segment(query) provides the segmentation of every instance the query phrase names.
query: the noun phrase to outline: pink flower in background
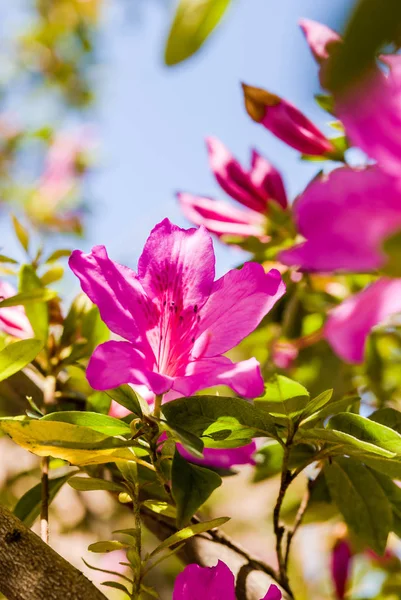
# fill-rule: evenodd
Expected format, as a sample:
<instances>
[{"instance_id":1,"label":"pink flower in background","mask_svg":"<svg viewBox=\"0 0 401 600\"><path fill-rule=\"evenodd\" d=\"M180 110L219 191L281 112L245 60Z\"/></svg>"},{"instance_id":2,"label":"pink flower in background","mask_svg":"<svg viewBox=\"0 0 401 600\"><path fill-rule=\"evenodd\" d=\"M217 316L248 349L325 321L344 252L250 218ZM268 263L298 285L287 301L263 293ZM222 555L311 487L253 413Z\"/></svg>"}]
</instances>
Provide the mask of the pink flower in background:
<instances>
[{"instance_id":1,"label":"pink flower in background","mask_svg":"<svg viewBox=\"0 0 401 600\"><path fill-rule=\"evenodd\" d=\"M89 255L75 250L70 259L70 267L80 280L82 289L99 308L102 318L112 331L128 341L109 341L97 347L88 365L87 376L92 387L101 390L110 389L124 383L145 385L157 395L171 391L187 396L209 386L226 384L242 396L255 397L263 392L263 383L258 362L254 358L234 364L222 354L235 346L254 329L284 293L285 287L278 271L272 270L266 274L260 264L248 263L240 270L232 270L215 282L215 260L211 238L204 228L185 230L173 225L166 219L153 228L138 262L138 275L130 269L110 260L104 247L95 247Z\"/></svg>"},{"instance_id":2,"label":"pink flower in background","mask_svg":"<svg viewBox=\"0 0 401 600\"><path fill-rule=\"evenodd\" d=\"M284 210L287 206L287 198L282 179L278 171L264 158L256 150L252 150L250 170L245 170L218 138L209 137L207 141L210 166L218 183L226 193L245 207L245 209L236 208L223 201L218 201L185 193L179 193L178 198L182 211L188 219L197 225L203 225L210 231L219 236L226 234L246 237L251 236L267 239L265 232L266 226L266 216L271 201L278 203Z\"/></svg>"},{"instance_id":3,"label":"pink flower in background","mask_svg":"<svg viewBox=\"0 0 401 600\"><path fill-rule=\"evenodd\" d=\"M236 600L235 591L235 582L233 574L225 563L218 561L217 565L213 567L201 567L195 564L189 565L176 577L172 600L206 600ZM281 600L282 596L278 586L271 585L265 596L260 600Z\"/></svg>"},{"instance_id":4,"label":"pink flower in background","mask_svg":"<svg viewBox=\"0 0 401 600\"><path fill-rule=\"evenodd\" d=\"M335 170L312 181L294 203L294 215L298 231L306 240L300 244L280 253L280 260L287 265L296 265L307 271L329 272L338 270L349 271L369 271L377 269L385 263L386 259L381 247L386 238L401 228L401 183L380 170L377 165L362 169L343 167Z\"/></svg>"},{"instance_id":5,"label":"pink flower in background","mask_svg":"<svg viewBox=\"0 0 401 600\"><path fill-rule=\"evenodd\" d=\"M26 315L24 307L21 304L16 306L0 308L0 330L9 335L19 338L33 337L33 331L30 323ZM18 294L13 286L5 281L0 281L0 299L2 300Z\"/></svg>"},{"instance_id":6,"label":"pink flower in background","mask_svg":"<svg viewBox=\"0 0 401 600\"><path fill-rule=\"evenodd\" d=\"M344 600L346 594L350 573L352 555L350 546L347 540L340 539L336 542L332 551L331 558L331 573L336 595L336 600Z\"/></svg>"},{"instance_id":7,"label":"pink flower in background","mask_svg":"<svg viewBox=\"0 0 401 600\"><path fill-rule=\"evenodd\" d=\"M315 125L301 112L295 106L283 99L262 89L243 84L245 107L250 117L256 122L261 124L288 145L304 154L319 156L334 151L333 145Z\"/></svg>"},{"instance_id":8,"label":"pink flower in background","mask_svg":"<svg viewBox=\"0 0 401 600\"><path fill-rule=\"evenodd\" d=\"M333 45L342 41L342 38L337 33L327 26L316 21L304 18L299 20L299 24L305 36L307 42L317 62L322 63L329 57Z\"/></svg>"},{"instance_id":9,"label":"pink flower in background","mask_svg":"<svg viewBox=\"0 0 401 600\"><path fill-rule=\"evenodd\" d=\"M273 345L272 354L272 361L278 368L283 369L289 369L297 358L299 353L298 348L290 342L277 342Z\"/></svg>"},{"instance_id":10,"label":"pink flower in background","mask_svg":"<svg viewBox=\"0 0 401 600\"><path fill-rule=\"evenodd\" d=\"M325 326L325 336L337 354L346 361L352 363L359 363L363 362L366 340L373 327L383 323L392 315L401 312L401 279L390 279L382 277L361 292L350 297L331 312Z\"/></svg>"},{"instance_id":11,"label":"pink flower in background","mask_svg":"<svg viewBox=\"0 0 401 600\"><path fill-rule=\"evenodd\" d=\"M199 459L186 450L182 445L178 444L177 448L181 455L189 461L200 465L213 467L216 468L228 469L234 466L247 464L254 465L256 464L253 456L257 449L255 442L252 441L251 443L241 447L229 449L224 449L204 448L203 453L203 459Z\"/></svg>"}]
</instances>

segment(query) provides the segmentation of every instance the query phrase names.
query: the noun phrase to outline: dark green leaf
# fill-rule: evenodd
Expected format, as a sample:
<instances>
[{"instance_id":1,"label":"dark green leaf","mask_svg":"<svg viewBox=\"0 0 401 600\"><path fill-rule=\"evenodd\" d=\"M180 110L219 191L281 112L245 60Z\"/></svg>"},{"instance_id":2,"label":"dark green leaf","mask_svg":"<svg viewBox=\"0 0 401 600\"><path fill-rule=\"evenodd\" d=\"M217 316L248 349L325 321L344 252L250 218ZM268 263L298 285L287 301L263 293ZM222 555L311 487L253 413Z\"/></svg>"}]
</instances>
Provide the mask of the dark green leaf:
<instances>
[{"instance_id":1,"label":"dark green leaf","mask_svg":"<svg viewBox=\"0 0 401 600\"><path fill-rule=\"evenodd\" d=\"M401 231L396 231L398 232L394 233L387 238L385 240L382 246L384 253L387 257L387 261L381 271L385 274L392 277L401 277L401 265L400 261L401 245Z\"/></svg>"},{"instance_id":2,"label":"dark green leaf","mask_svg":"<svg viewBox=\"0 0 401 600\"><path fill-rule=\"evenodd\" d=\"M380 555L384 553L388 535L392 527L392 509L384 491L370 471L366 466L350 458L337 458L325 467L324 472L331 495L349 527L361 541Z\"/></svg>"},{"instance_id":3,"label":"dark green leaf","mask_svg":"<svg viewBox=\"0 0 401 600\"><path fill-rule=\"evenodd\" d=\"M123 421L113 417L92 412L76 411L66 411L64 412L56 412L50 413L43 417L42 420L49 421L53 421L69 423L90 428L95 431L106 434L110 436L123 435L130 434L130 427Z\"/></svg>"},{"instance_id":4,"label":"dark green leaf","mask_svg":"<svg viewBox=\"0 0 401 600\"><path fill-rule=\"evenodd\" d=\"M393 530L399 537L401 534L401 529L398 527L401 523L401 489L393 482L391 478L375 470L371 470L371 472L382 488L385 494L391 505L393 513Z\"/></svg>"},{"instance_id":5,"label":"dark green leaf","mask_svg":"<svg viewBox=\"0 0 401 600\"><path fill-rule=\"evenodd\" d=\"M218 24L230 4L230 0L180 0L175 15L169 34L165 49L165 63L169 66L175 65L185 60L195 53L202 45Z\"/></svg>"},{"instance_id":6,"label":"dark green leaf","mask_svg":"<svg viewBox=\"0 0 401 600\"><path fill-rule=\"evenodd\" d=\"M369 416L369 419L386 426L400 433L401 433L401 412L395 409L391 408L383 408L376 411Z\"/></svg>"},{"instance_id":7,"label":"dark green leaf","mask_svg":"<svg viewBox=\"0 0 401 600\"><path fill-rule=\"evenodd\" d=\"M108 491L117 492L126 491L123 486L113 482L97 478L83 477L73 477L68 482L71 487L78 491L85 491L104 490Z\"/></svg>"},{"instance_id":8,"label":"dark green leaf","mask_svg":"<svg viewBox=\"0 0 401 600\"><path fill-rule=\"evenodd\" d=\"M176 449L173 461L171 474L172 480L172 494L177 507L177 526L181 527L189 522L192 517L210 496L215 489L221 485L222 481L221 477L216 473L206 468L191 464L184 459Z\"/></svg>"},{"instance_id":9,"label":"dark green leaf","mask_svg":"<svg viewBox=\"0 0 401 600\"><path fill-rule=\"evenodd\" d=\"M194 434L185 430L180 427L175 426L174 428L169 426L170 431L173 438L184 446L190 453L199 458L203 458L203 454L204 444L200 438Z\"/></svg>"},{"instance_id":10,"label":"dark green leaf","mask_svg":"<svg viewBox=\"0 0 401 600\"><path fill-rule=\"evenodd\" d=\"M40 514L42 502L42 485L39 483L24 494L17 503L13 512L15 516L19 519L29 528L31 527L36 519ZM61 488L71 475L70 474L65 476L49 479L49 506Z\"/></svg>"},{"instance_id":11,"label":"dark green leaf","mask_svg":"<svg viewBox=\"0 0 401 600\"><path fill-rule=\"evenodd\" d=\"M16 373L28 365L31 361L35 359L43 347L43 342L40 340L32 338L11 343L2 350L0 352L0 381L4 380Z\"/></svg>"},{"instance_id":12,"label":"dark green leaf","mask_svg":"<svg viewBox=\"0 0 401 600\"><path fill-rule=\"evenodd\" d=\"M36 337L42 340L46 340L48 335L48 328L49 318L48 307L46 303L38 301L32 304L27 304L25 307L26 314L31 324ZM25 293L43 289L43 285L31 265L22 265L20 272L19 292Z\"/></svg>"},{"instance_id":13,"label":"dark green leaf","mask_svg":"<svg viewBox=\"0 0 401 600\"><path fill-rule=\"evenodd\" d=\"M130 592L124 585L119 582L113 581L106 581L101 583L101 585L102 585L122 591L130 598L132 597Z\"/></svg>"},{"instance_id":14,"label":"dark green leaf","mask_svg":"<svg viewBox=\"0 0 401 600\"><path fill-rule=\"evenodd\" d=\"M275 437L277 433L271 417L267 412L259 409L251 403L237 398L205 395L179 399L164 404L162 409L168 423L172 428L180 427L202 438L206 447L214 447L218 448L237 447L249 443L252 437Z\"/></svg>"},{"instance_id":15,"label":"dark green leaf","mask_svg":"<svg viewBox=\"0 0 401 600\"><path fill-rule=\"evenodd\" d=\"M124 407L140 418L143 416L141 405L137 395L133 389L127 384L125 384L111 390L106 391L107 395L116 402Z\"/></svg>"}]
</instances>

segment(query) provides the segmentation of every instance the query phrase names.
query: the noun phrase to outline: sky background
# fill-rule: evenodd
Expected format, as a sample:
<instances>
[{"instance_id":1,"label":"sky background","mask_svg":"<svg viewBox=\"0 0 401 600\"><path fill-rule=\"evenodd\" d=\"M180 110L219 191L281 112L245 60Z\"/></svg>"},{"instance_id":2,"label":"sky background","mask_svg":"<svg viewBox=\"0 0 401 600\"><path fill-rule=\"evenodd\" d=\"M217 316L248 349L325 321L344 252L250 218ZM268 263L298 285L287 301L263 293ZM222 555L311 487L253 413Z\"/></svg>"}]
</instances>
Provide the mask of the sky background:
<instances>
[{"instance_id":1,"label":"sky background","mask_svg":"<svg viewBox=\"0 0 401 600\"><path fill-rule=\"evenodd\" d=\"M299 28L298 19L303 16L323 22L340 31L353 2L348 0L233 0L231 9L215 34L195 57L174 68L166 68L162 62L164 42L176 3L159 0L107 0L100 34L98 63L93 72L98 105L89 118L97 130L99 162L89 185L90 211L87 220L87 234L83 240L50 240L50 246L77 247L87 250L94 244L105 244L112 258L134 267L149 232L155 224L167 216L174 222L183 226L189 225L180 213L175 197L179 190L220 198L225 198L209 170L204 138L208 135L218 136L244 165L248 164L251 148L255 147L281 171L291 200L305 185L322 165L300 161L298 153L273 137L267 130L251 121L244 109L240 81L274 92L293 102L327 133L336 134L326 125L327 114L320 110L313 99L313 94L319 92L316 65ZM30 18L26 0L15 0L14 5L0 8L3 32L17 30ZM54 107L44 108L43 103L28 102L21 91L16 94L12 108L22 113L28 110L39 120L45 116L55 118ZM216 243L218 276L242 260L242 252ZM3 221L0 228L4 246L10 254L15 248L9 224ZM3 56L2 69L7 68L7 56Z\"/></svg>"}]
</instances>

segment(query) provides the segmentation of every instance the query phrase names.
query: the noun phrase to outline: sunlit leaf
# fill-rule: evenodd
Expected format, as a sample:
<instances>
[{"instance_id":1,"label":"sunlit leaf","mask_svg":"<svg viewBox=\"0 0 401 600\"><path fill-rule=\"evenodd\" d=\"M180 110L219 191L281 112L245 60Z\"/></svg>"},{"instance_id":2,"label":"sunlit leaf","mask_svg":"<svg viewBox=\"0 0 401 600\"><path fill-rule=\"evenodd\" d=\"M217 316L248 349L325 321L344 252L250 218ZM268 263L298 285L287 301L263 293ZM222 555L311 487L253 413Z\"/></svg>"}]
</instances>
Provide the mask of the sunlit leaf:
<instances>
[{"instance_id":1,"label":"sunlit leaf","mask_svg":"<svg viewBox=\"0 0 401 600\"><path fill-rule=\"evenodd\" d=\"M0 352L0 380L1 382L22 369L35 359L43 347L43 342L40 340L32 338L15 342L8 345L2 350Z\"/></svg>"},{"instance_id":2,"label":"sunlit leaf","mask_svg":"<svg viewBox=\"0 0 401 600\"><path fill-rule=\"evenodd\" d=\"M170 536L166 539L150 553L150 557L151 557L159 553L163 550L197 535L211 530L221 526L231 519L228 517L221 517L212 520L195 524L184 528Z\"/></svg>"}]
</instances>

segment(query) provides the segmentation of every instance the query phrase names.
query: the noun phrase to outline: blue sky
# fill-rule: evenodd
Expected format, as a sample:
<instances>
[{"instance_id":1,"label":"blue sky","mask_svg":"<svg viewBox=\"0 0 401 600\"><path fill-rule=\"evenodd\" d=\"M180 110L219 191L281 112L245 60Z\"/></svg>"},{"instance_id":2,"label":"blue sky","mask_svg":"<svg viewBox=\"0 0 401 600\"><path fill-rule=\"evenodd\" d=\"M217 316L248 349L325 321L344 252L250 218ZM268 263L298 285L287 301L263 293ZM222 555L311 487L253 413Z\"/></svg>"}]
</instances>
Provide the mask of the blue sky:
<instances>
[{"instance_id":1,"label":"blue sky","mask_svg":"<svg viewBox=\"0 0 401 600\"><path fill-rule=\"evenodd\" d=\"M245 165L249 159L250 149L254 146L281 170L291 199L300 191L320 167L300 160L297 152L287 147L260 126L251 121L244 110L240 81L263 87L290 100L327 132L332 132L325 123L327 116L314 102L313 94L319 91L316 66L297 24L301 16L322 21L340 30L352 3L347 0L233 0L231 9L217 32L194 58L175 68L167 68L162 64L163 46L175 3L151 0L108 0L99 41L99 63L94 72L98 103L92 119L99 132L99 164L90 181L90 214L87 220L87 234L84 240L57 241L58 245L79 247L86 250L95 244L105 244L112 258L134 267L150 229L166 216L178 224L189 225L181 215L175 199L175 192L181 190L221 198L225 197L209 171L204 139L206 135L217 135ZM28 17L26 0L17 0L14 8L1 10L4 28L18 28ZM226 248L216 243L217 273L221 274L244 258L239 250ZM41 103L30 102L20 93L14 108L23 112L29 110L42 119L48 114ZM15 244L10 239L9 224L1 221L4 251L13 253ZM1 67L8 63L2 57ZM49 108L49 116L57 114Z\"/></svg>"}]
</instances>

